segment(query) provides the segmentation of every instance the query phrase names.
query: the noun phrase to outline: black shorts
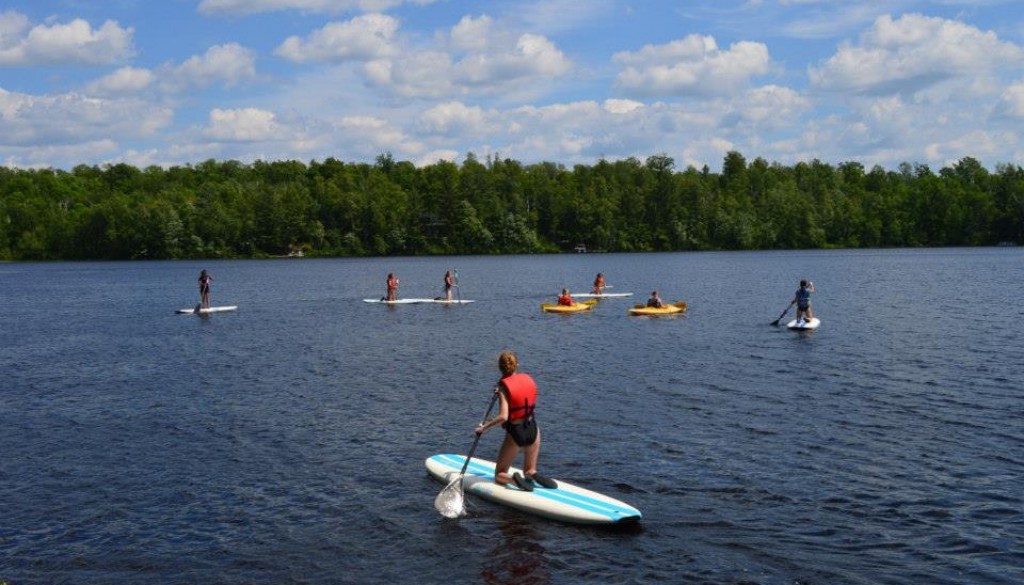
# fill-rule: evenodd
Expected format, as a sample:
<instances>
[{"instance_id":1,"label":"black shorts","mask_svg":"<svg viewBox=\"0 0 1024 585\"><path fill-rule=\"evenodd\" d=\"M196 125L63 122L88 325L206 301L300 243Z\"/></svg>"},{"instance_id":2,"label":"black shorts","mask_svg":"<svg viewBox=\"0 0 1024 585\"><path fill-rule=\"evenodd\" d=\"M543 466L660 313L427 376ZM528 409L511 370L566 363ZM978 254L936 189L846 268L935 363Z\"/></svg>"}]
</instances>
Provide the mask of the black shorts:
<instances>
[{"instance_id":1,"label":"black shorts","mask_svg":"<svg viewBox=\"0 0 1024 585\"><path fill-rule=\"evenodd\" d=\"M506 424L505 429L517 446L522 447L531 445L537 440L538 432L538 428L534 418L528 419Z\"/></svg>"}]
</instances>

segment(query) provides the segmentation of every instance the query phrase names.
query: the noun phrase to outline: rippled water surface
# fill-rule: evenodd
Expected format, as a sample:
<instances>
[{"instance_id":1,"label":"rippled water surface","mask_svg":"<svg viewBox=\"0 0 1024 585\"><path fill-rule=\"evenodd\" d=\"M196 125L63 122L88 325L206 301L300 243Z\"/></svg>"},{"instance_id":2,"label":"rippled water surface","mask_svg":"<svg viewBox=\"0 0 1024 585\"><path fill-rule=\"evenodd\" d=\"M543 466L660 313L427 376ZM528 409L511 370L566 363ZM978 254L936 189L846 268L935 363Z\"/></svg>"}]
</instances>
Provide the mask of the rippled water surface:
<instances>
[{"instance_id":1,"label":"rippled water surface","mask_svg":"<svg viewBox=\"0 0 1024 585\"><path fill-rule=\"evenodd\" d=\"M5 306L0 333L0 580L12 585L66 583L473 583L1016 584L1024 582L1024 340L1024 249L981 249L189 262L0 264L0 284ZM470 516L445 521L431 506L442 486L429 478L422 463L432 452L466 452L497 376L496 355L511 347L541 385L542 468L549 474L622 498L645 513L637 530L594 530L535 518L469 497ZM539 310L563 285L581 293L600 270L617 292L634 291L634 299L605 300L590 313L552 316ZM435 297L449 267L458 268L466 307L370 305L360 299L381 297L386 272L398 274L403 297ZM804 276L816 281L814 305L823 326L809 335L771 326ZM196 302L195 280L201 267L213 271L213 303L239 305L238 312L202 317L173 313ZM628 318L625 310L655 289L691 308L680 318ZM501 435L485 435L479 453L493 459Z\"/></svg>"}]
</instances>

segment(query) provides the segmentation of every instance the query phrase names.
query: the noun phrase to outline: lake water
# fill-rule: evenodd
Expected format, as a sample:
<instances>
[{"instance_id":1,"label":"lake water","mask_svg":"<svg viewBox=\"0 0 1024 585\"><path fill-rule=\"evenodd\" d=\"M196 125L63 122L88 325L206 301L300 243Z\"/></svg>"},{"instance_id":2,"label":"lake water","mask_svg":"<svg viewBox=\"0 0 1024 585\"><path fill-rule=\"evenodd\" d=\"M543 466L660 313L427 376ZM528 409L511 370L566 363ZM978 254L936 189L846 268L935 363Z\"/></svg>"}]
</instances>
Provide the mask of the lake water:
<instances>
[{"instance_id":1,"label":"lake water","mask_svg":"<svg viewBox=\"0 0 1024 585\"><path fill-rule=\"evenodd\" d=\"M1018 584L1024 582L1024 338L1024 248L181 262L0 264L0 285L5 307L0 334L0 583L27 584L479 583L940 584ZM431 506L442 486L428 477L423 460L436 452L466 452L497 377L496 355L509 347L541 385L542 471L619 498L641 509L645 518L636 530L603 530L559 524L468 498L469 517L446 521ZM582 293L600 270L616 292L635 291L634 299L603 300L592 312L566 316L539 311L564 286ZM387 271L401 278L400 297L433 297L450 267L458 268L465 306L364 304L361 299L382 297ZM769 326L791 299L801 277L815 281L814 309L823 326L809 335ZM625 310L657 288L667 301L688 301L690 310L680 318L629 318ZM213 272L213 304L239 305L239 311L203 317L173 313L197 302L196 277L203 267ZM477 454L493 459L501 437L487 434Z\"/></svg>"}]
</instances>

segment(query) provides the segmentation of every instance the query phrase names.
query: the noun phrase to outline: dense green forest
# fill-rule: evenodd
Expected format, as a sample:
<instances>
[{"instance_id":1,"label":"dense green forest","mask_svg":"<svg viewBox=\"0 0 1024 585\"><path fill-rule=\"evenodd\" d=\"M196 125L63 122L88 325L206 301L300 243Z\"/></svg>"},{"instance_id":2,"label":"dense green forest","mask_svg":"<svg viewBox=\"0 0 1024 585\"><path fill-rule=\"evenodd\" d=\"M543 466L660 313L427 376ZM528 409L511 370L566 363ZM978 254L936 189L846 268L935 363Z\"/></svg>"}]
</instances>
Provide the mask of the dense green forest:
<instances>
[{"instance_id":1,"label":"dense green forest","mask_svg":"<svg viewBox=\"0 0 1024 585\"><path fill-rule=\"evenodd\" d=\"M319 163L208 161L194 165L138 168L125 164L76 167L72 170L0 168L0 260L88 259L148 259L276 256L300 250L306 255L498 254L565 251L581 243L593 251L642 251L859 247L971 246L1024 241L1024 168L1006 163L991 172L971 157L933 173L927 165L902 163L896 171L849 162L835 166L816 161L785 166L758 158L749 163L739 152L730 152L724 158L721 174L691 167L678 171L672 158L664 155L568 167L553 163L525 164L497 157L482 162L470 154L463 163L441 162L421 168L383 153L374 164L346 163L331 158Z\"/></svg>"}]
</instances>

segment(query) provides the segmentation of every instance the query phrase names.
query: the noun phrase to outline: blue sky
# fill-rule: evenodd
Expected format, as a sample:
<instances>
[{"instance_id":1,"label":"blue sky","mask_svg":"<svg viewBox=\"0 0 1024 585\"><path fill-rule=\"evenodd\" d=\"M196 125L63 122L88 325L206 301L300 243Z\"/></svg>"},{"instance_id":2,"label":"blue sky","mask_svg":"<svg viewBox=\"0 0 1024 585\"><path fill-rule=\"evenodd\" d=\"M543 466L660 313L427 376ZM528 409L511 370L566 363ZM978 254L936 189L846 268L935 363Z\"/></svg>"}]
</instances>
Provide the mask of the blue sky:
<instances>
[{"instance_id":1,"label":"blue sky","mask_svg":"<svg viewBox=\"0 0 1024 585\"><path fill-rule=\"evenodd\" d=\"M783 164L816 159L835 164L850 160L894 170L901 162L929 164L934 170L969 155L991 168L1000 163L1024 164L1024 14L1020 1L896 0L882 2L841 0L577 0L518 1L388 0L23 0L0 5L0 165L30 168L125 163L141 167L189 164L211 159L372 162L383 151L417 164L498 155L527 163L550 161L567 165L665 154L679 167L708 165L716 171L729 150Z\"/></svg>"}]
</instances>

